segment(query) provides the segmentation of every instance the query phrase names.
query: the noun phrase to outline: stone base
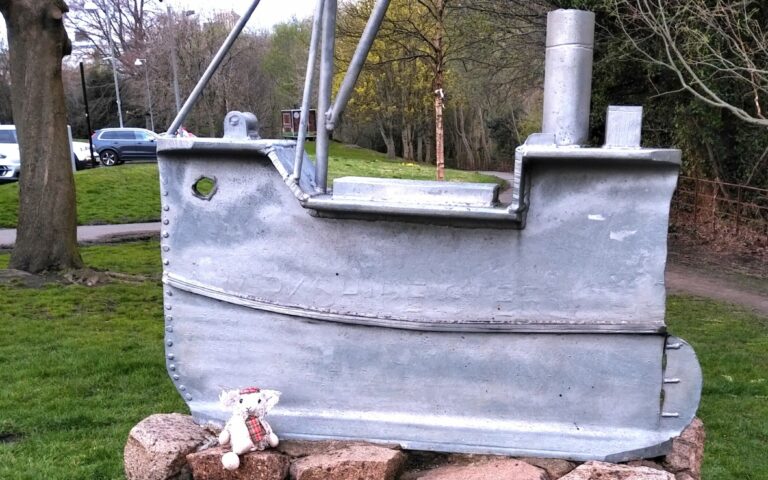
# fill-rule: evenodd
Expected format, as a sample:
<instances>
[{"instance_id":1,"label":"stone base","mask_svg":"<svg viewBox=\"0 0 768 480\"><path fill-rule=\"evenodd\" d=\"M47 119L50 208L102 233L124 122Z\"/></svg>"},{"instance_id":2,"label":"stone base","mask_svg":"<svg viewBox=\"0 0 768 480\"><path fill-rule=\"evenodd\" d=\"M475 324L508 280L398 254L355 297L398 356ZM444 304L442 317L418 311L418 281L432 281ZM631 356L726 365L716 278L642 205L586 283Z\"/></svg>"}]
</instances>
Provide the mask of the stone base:
<instances>
[{"instance_id":1,"label":"stone base","mask_svg":"<svg viewBox=\"0 0 768 480\"><path fill-rule=\"evenodd\" d=\"M202 427L196 426L189 417L176 414L150 416L132 429L126 448L125 457L126 476L132 480L174 480L188 478L199 480L231 480L248 479L271 480L452 480L579 480L605 479L626 480L700 480L705 434L702 422L697 418L673 443L672 451L665 457L631 462L621 465L598 462L579 463L556 459L514 458L486 455L447 454L431 452L403 451L396 445L374 445L362 442L328 441L284 441L277 449L242 455L240 468L235 471L224 470L220 457L228 450L217 446L212 447L211 433Z\"/></svg>"},{"instance_id":2,"label":"stone base","mask_svg":"<svg viewBox=\"0 0 768 480\"><path fill-rule=\"evenodd\" d=\"M186 480L192 478L186 459L187 455L201 448L216 444L216 439L211 433L196 424L190 416L178 414L157 414L146 418L131 429L124 451L124 465L127 480Z\"/></svg>"},{"instance_id":3,"label":"stone base","mask_svg":"<svg viewBox=\"0 0 768 480\"><path fill-rule=\"evenodd\" d=\"M267 480L282 480L286 478L290 464L290 458L272 450L252 453L242 456L238 470L230 471L223 468L221 460L223 454L231 450L220 447L216 447L187 455L187 460L191 468L194 480L248 480L252 479Z\"/></svg>"}]
</instances>

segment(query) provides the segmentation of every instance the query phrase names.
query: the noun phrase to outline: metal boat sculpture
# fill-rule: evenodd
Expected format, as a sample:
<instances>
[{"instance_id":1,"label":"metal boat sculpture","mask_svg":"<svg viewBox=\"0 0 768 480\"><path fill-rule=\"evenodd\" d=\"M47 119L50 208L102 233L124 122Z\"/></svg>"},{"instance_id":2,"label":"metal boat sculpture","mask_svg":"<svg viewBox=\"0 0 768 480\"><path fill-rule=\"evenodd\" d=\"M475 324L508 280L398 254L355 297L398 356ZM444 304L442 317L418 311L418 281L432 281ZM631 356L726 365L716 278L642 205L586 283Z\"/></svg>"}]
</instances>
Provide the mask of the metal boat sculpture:
<instances>
[{"instance_id":1,"label":"metal boat sculpture","mask_svg":"<svg viewBox=\"0 0 768 480\"><path fill-rule=\"evenodd\" d=\"M232 111L225 120L225 138L163 138L158 145L162 202L166 358L169 374L198 422L223 422L227 416L216 401L221 388L256 384L284 392L269 420L284 439L361 439L417 449L620 461L661 455L694 417L700 397L701 371L692 348L666 331L664 274L669 207L680 164L679 150L640 148L640 107L610 107L604 148L582 148L588 132L594 16L587 12L560 10L549 13L543 130L517 149L511 202L500 203L497 185L341 177L326 189L329 133L344 107L388 3L379 1L334 107L330 102L335 1L321 0L316 11L303 113L308 111L315 50L322 45L318 112L329 112L319 119L316 164L304 154L302 134L297 141L259 140L255 116ZM258 2L254 3L221 50L227 49ZM215 61L183 110L190 106L217 65ZM171 128L177 131L185 111Z\"/></svg>"}]
</instances>

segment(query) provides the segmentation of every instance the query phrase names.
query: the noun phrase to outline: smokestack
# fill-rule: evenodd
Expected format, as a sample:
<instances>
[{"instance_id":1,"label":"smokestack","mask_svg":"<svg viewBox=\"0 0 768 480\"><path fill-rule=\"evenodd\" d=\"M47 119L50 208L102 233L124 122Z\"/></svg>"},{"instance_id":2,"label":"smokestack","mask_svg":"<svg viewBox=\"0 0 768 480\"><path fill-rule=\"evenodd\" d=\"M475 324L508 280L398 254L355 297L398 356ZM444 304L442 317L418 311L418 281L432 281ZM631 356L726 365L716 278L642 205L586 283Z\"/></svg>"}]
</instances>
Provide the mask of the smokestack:
<instances>
[{"instance_id":1,"label":"smokestack","mask_svg":"<svg viewBox=\"0 0 768 480\"><path fill-rule=\"evenodd\" d=\"M588 139L594 40L594 13L585 11L560 9L548 13L547 21L545 75L542 133L555 134L557 146L584 145Z\"/></svg>"}]
</instances>

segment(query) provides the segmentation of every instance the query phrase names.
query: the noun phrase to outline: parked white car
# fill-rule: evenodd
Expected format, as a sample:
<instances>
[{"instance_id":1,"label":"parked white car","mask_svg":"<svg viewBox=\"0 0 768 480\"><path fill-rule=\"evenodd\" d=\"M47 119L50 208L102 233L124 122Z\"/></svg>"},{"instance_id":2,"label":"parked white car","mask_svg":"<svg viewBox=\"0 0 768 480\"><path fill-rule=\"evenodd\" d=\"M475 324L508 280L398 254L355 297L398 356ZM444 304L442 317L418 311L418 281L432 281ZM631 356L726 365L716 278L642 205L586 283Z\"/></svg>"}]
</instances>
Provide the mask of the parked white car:
<instances>
[{"instance_id":1,"label":"parked white car","mask_svg":"<svg viewBox=\"0 0 768 480\"><path fill-rule=\"evenodd\" d=\"M93 151L95 156L91 157L90 146L88 142L78 141L73 141L72 144L73 148L73 152L75 155L75 160L77 163L77 169L79 170L84 167L80 164L91 164L91 159L95 160L98 159L98 155L94 147Z\"/></svg>"},{"instance_id":2,"label":"parked white car","mask_svg":"<svg viewBox=\"0 0 768 480\"><path fill-rule=\"evenodd\" d=\"M0 183L4 183L18 180L21 166L20 154L15 125L0 125ZM72 142L72 147L76 169L79 170L93 165L90 154L89 144L86 142Z\"/></svg>"},{"instance_id":3,"label":"parked white car","mask_svg":"<svg viewBox=\"0 0 768 480\"><path fill-rule=\"evenodd\" d=\"M0 125L0 182L8 182L18 180L20 169L20 156L15 127L14 125Z\"/></svg>"}]
</instances>

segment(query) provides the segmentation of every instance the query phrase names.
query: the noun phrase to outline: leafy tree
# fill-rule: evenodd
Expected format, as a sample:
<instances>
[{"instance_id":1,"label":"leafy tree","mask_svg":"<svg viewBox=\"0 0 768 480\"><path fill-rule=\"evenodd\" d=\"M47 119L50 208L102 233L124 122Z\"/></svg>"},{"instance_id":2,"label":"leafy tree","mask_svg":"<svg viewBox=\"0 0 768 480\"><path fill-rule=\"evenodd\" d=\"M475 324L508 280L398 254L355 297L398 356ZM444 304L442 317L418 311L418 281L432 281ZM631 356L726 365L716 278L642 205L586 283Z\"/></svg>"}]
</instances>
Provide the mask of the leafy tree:
<instances>
[{"instance_id":1,"label":"leafy tree","mask_svg":"<svg viewBox=\"0 0 768 480\"><path fill-rule=\"evenodd\" d=\"M760 82L760 75L747 78L727 75L724 61L737 70L750 62L766 65L765 51L757 52L747 61L739 51L732 51L728 46L739 34L745 43L743 48L749 50L760 44L752 35L759 27L753 20L765 17L765 6L757 2L722 2L718 0L688 0L676 2L607 0L555 0L556 7L579 8L595 11L597 20L592 106L592 136L595 144L602 141L607 104L638 104L644 106L644 144L651 146L676 146L683 150L683 167L686 174L758 186L768 184L768 169L763 168L768 160L768 148L763 127L757 122L748 121L734 108L759 119L758 112L766 110L764 104L755 104L755 81ZM735 29L730 39L711 22L716 18L721 22L731 22ZM705 89L717 95L706 101L681 84ZM763 101L762 89L758 88L758 98ZM668 24L666 28L658 22L664 19ZM714 105L718 100L731 105ZM688 67L695 76L689 78Z\"/></svg>"},{"instance_id":2,"label":"leafy tree","mask_svg":"<svg viewBox=\"0 0 768 480\"><path fill-rule=\"evenodd\" d=\"M433 160L430 152L445 152L446 161L470 168L489 167L499 152L494 146L489 125L495 118L507 118L510 109L522 109L540 77L543 54L543 22L538 14L544 11L544 2L481 0L470 2L425 0L412 2L394 0L391 4L367 63L356 95L349 109L363 114L359 117L374 122L390 155L394 155L398 137L402 146L400 151L405 158ZM342 9L339 23L343 45L357 40L374 2L366 0L348 4ZM339 48L341 58L350 58L353 46ZM443 162L438 159L438 178Z\"/></svg>"},{"instance_id":3,"label":"leafy tree","mask_svg":"<svg viewBox=\"0 0 768 480\"><path fill-rule=\"evenodd\" d=\"M679 87L710 106L726 109L740 120L760 126L768 126L765 110L768 106L765 97L768 93L768 36L763 28L768 20L768 4L759 0L726 1L722 0L687 0L679 2L669 2L658 0L615 0L616 16L629 41L643 60L668 70L677 77Z\"/></svg>"},{"instance_id":4,"label":"leafy tree","mask_svg":"<svg viewBox=\"0 0 768 480\"><path fill-rule=\"evenodd\" d=\"M270 75L277 103L282 108L297 108L301 104L306 68L306 59L311 31L311 22L294 20L289 22L276 25L270 37L270 42L268 50L264 56L261 65L265 72Z\"/></svg>"},{"instance_id":5,"label":"leafy tree","mask_svg":"<svg viewBox=\"0 0 768 480\"><path fill-rule=\"evenodd\" d=\"M408 160L421 160L426 157L427 113L432 102L431 93L432 71L428 64L418 58L409 57L410 49L406 46L407 38L391 41L393 37L379 35L374 42L368 57L366 66L358 80L355 94L350 102L345 116L347 125L351 121L372 123L384 143L388 157L394 158L398 152L397 139L401 140L401 155ZM369 0L346 5L341 11L338 22L340 34L338 38L337 54L343 61L335 80L336 87L340 84L349 61L355 49L358 40L373 7L373 2ZM387 21L405 21L416 17L411 4L404 2L393 2L388 10Z\"/></svg>"},{"instance_id":6,"label":"leafy tree","mask_svg":"<svg viewBox=\"0 0 768 480\"><path fill-rule=\"evenodd\" d=\"M764 166L768 160L768 145L764 140L768 120L766 116L768 89L768 36L764 28L768 19L768 4L758 0L729 1L719 0L688 0L677 2L665 2L657 0L612 0L613 16L631 50L634 59L665 74L668 82L658 93L667 97L681 93L675 127L678 142L692 158L688 162L689 169L720 180L765 185L768 180Z\"/></svg>"}]
</instances>

